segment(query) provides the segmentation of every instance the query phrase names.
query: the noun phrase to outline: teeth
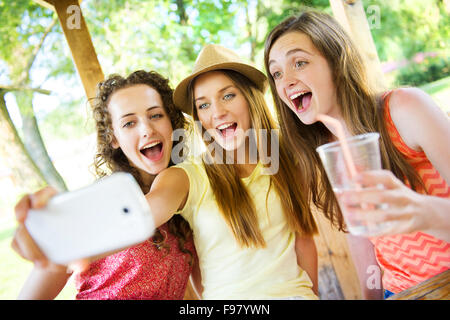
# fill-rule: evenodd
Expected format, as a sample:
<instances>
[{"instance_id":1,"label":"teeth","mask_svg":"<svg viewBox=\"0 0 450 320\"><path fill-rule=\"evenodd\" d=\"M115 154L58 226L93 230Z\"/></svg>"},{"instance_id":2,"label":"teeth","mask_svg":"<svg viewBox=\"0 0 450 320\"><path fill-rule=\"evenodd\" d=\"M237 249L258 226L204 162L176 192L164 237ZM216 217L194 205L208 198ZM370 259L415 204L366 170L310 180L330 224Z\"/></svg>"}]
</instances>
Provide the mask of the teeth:
<instances>
[{"instance_id":1,"label":"teeth","mask_svg":"<svg viewBox=\"0 0 450 320\"><path fill-rule=\"evenodd\" d=\"M303 95L309 91L305 91L303 92L297 93L290 96L289 98L292 100L298 97Z\"/></svg>"},{"instance_id":2,"label":"teeth","mask_svg":"<svg viewBox=\"0 0 450 320\"><path fill-rule=\"evenodd\" d=\"M217 127L218 130L222 130L227 128L233 125L235 123L231 123L227 124L223 124Z\"/></svg>"},{"instance_id":3,"label":"teeth","mask_svg":"<svg viewBox=\"0 0 450 320\"><path fill-rule=\"evenodd\" d=\"M150 148L159 144L160 143L162 142L160 141L156 141L142 148L142 150Z\"/></svg>"}]
</instances>

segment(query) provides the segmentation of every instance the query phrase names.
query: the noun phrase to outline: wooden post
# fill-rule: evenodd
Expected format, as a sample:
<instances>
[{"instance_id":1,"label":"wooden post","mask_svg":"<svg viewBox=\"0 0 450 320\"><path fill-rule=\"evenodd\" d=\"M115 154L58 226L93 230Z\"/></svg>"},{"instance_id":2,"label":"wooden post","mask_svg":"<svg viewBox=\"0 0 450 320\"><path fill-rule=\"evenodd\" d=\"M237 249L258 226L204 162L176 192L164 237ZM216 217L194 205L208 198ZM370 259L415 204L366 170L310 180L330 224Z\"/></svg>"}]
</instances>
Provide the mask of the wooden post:
<instances>
[{"instance_id":1,"label":"wooden post","mask_svg":"<svg viewBox=\"0 0 450 320\"><path fill-rule=\"evenodd\" d=\"M319 294L321 299L328 300L340 300L344 299L349 300L362 299L362 295L359 284L359 280L350 253L347 242L346 236L343 232L339 232L336 227L332 227L330 221L324 217L321 212L315 211L314 215L319 229L319 234L314 237L316 244L318 254L319 266Z\"/></svg>"},{"instance_id":2,"label":"wooden post","mask_svg":"<svg viewBox=\"0 0 450 320\"><path fill-rule=\"evenodd\" d=\"M71 51L75 66L81 79L86 95L88 99L95 97L95 92L97 83L105 79L100 65L86 24L79 4L78 0L34 0L42 5L43 1L56 11L66 39Z\"/></svg>"},{"instance_id":3,"label":"wooden post","mask_svg":"<svg viewBox=\"0 0 450 320\"><path fill-rule=\"evenodd\" d=\"M368 70L368 74L372 82L380 89L385 88L384 77L376 48L371 33L370 28L364 8L361 0L330 0L330 5L333 11L334 16L352 38L353 42L355 43L363 57ZM378 27L376 24L371 27ZM377 14L376 10L373 14Z\"/></svg>"}]
</instances>

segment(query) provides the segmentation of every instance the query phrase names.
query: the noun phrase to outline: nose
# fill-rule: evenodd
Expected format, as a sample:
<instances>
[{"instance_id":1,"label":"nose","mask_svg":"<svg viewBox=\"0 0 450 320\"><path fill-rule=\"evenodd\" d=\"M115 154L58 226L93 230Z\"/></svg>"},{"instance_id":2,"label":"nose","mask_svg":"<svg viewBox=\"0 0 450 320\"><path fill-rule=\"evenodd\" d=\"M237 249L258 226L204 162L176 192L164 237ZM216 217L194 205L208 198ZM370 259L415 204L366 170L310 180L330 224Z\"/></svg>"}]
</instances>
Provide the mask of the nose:
<instances>
[{"instance_id":1,"label":"nose","mask_svg":"<svg viewBox=\"0 0 450 320\"><path fill-rule=\"evenodd\" d=\"M147 121L142 121L140 124L139 128L141 137L143 137L147 138L152 136L154 132L154 129L151 123Z\"/></svg>"},{"instance_id":2,"label":"nose","mask_svg":"<svg viewBox=\"0 0 450 320\"><path fill-rule=\"evenodd\" d=\"M220 119L224 117L226 115L227 111L226 107L219 101L215 101L217 102L213 102L213 115L214 119Z\"/></svg>"},{"instance_id":3,"label":"nose","mask_svg":"<svg viewBox=\"0 0 450 320\"><path fill-rule=\"evenodd\" d=\"M296 85L298 81L295 76L293 71L289 70L286 70L283 76L283 87L286 88L290 88Z\"/></svg>"}]
</instances>

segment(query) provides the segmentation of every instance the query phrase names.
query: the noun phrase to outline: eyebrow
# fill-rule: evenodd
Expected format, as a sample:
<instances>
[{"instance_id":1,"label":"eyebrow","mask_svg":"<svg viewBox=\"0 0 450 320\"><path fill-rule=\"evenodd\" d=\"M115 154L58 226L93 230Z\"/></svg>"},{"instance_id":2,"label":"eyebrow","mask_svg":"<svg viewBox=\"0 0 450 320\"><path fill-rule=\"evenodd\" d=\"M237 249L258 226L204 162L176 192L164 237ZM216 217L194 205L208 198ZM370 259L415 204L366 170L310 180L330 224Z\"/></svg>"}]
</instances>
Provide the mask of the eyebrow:
<instances>
[{"instance_id":1,"label":"eyebrow","mask_svg":"<svg viewBox=\"0 0 450 320\"><path fill-rule=\"evenodd\" d=\"M229 85L223 88L218 91L220 93L230 88L230 87L234 87L234 85ZM205 97L203 96L201 97L197 97L199 98L194 99L194 103L199 100L205 99Z\"/></svg>"},{"instance_id":2,"label":"eyebrow","mask_svg":"<svg viewBox=\"0 0 450 320\"><path fill-rule=\"evenodd\" d=\"M148 108L147 108L146 112L149 111L150 111L156 108L163 108L160 106L152 106ZM120 117L120 119L125 118L125 117L134 115L136 113L127 113L129 114L125 114Z\"/></svg>"},{"instance_id":3,"label":"eyebrow","mask_svg":"<svg viewBox=\"0 0 450 320\"><path fill-rule=\"evenodd\" d=\"M288 51L285 55L287 57L294 54L298 52L302 52L308 54L308 55L312 55L311 53L303 49L297 48L293 49L292 49ZM276 61L272 59L272 60L269 61L268 66L270 67L271 64L275 62Z\"/></svg>"}]
</instances>

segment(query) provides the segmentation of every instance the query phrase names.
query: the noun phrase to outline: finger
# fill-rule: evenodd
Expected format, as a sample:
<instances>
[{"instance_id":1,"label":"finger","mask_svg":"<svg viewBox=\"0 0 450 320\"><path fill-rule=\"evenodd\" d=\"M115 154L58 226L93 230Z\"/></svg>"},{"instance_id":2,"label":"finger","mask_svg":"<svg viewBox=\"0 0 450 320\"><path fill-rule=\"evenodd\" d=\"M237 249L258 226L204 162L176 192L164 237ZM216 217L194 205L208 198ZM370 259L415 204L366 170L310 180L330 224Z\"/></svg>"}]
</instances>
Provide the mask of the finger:
<instances>
[{"instance_id":1,"label":"finger","mask_svg":"<svg viewBox=\"0 0 450 320\"><path fill-rule=\"evenodd\" d=\"M23 196L16 205L14 209L15 213L16 220L20 223L22 223L25 221L28 211L29 210L31 206L31 202L30 195L28 194L24 196Z\"/></svg>"},{"instance_id":2,"label":"finger","mask_svg":"<svg viewBox=\"0 0 450 320\"><path fill-rule=\"evenodd\" d=\"M382 189L376 188L370 187L372 188L367 188L356 190L343 191L339 197L341 202L346 205L352 206L363 203L368 204L375 205L381 208L380 205L385 203L389 208L406 206L410 201L405 194L398 189Z\"/></svg>"},{"instance_id":3,"label":"finger","mask_svg":"<svg viewBox=\"0 0 450 320\"><path fill-rule=\"evenodd\" d=\"M31 236L28 232L23 224L19 224L14 236L14 247L15 251L19 253L20 256L27 260L39 263L42 266L47 265L48 261L46 257L34 241Z\"/></svg>"},{"instance_id":4,"label":"finger","mask_svg":"<svg viewBox=\"0 0 450 320\"><path fill-rule=\"evenodd\" d=\"M402 185L401 181L397 179L391 171L387 170L372 170L370 171L366 171L362 172L358 175L356 179L358 183L359 183L364 187L376 187L377 185L381 185L388 189L392 189L400 187Z\"/></svg>"},{"instance_id":5,"label":"finger","mask_svg":"<svg viewBox=\"0 0 450 320\"><path fill-rule=\"evenodd\" d=\"M50 186L48 186L36 192L30 196L31 206L31 208L35 209L39 209L46 206L50 198L51 198L57 194L58 192L56 189Z\"/></svg>"},{"instance_id":6,"label":"finger","mask_svg":"<svg viewBox=\"0 0 450 320\"><path fill-rule=\"evenodd\" d=\"M403 208L390 208L382 210L376 209L377 208L370 209L358 207L346 206L344 211L351 216L351 219L364 223L373 223L378 224L388 222L395 222L404 223L413 219L413 216L410 211Z\"/></svg>"},{"instance_id":7,"label":"finger","mask_svg":"<svg viewBox=\"0 0 450 320\"><path fill-rule=\"evenodd\" d=\"M367 229L367 235L371 237L375 237L392 235L409 233L414 231L414 220L411 215L400 210L395 210L387 213L385 212L380 212L376 210L365 210L352 208L352 209L346 211L347 219L352 222L352 224L365 226Z\"/></svg>"}]
</instances>

